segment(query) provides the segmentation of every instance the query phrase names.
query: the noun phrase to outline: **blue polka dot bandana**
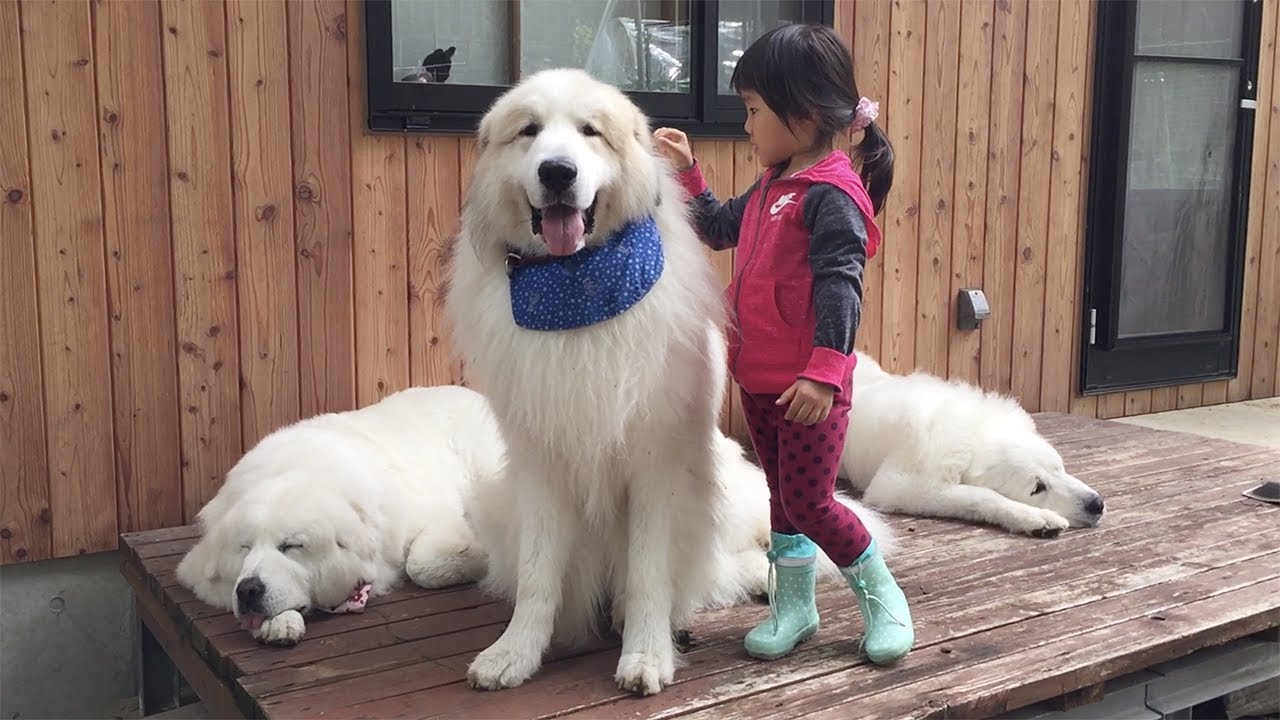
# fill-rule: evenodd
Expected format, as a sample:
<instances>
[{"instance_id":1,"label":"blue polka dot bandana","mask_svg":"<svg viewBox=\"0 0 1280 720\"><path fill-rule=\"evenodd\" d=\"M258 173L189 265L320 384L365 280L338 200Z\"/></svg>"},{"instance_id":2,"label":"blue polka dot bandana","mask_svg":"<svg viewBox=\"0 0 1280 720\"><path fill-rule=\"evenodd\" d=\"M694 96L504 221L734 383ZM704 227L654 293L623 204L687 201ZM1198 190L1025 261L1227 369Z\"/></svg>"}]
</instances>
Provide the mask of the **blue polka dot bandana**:
<instances>
[{"instance_id":1,"label":"blue polka dot bandana","mask_svg":"<svg viewBox=\"0 0 1280 720\"><path fill-rule=\"evenodd\" d=\"M513 267L510 276L510 293L515 323L525 329L543 331L561 331L589 326L617 316L631 308L651 290L663 272L664 256L656 222L651 217L625 226L600 246L585 249L563 258Z\"/></svg>"}]
</instances>

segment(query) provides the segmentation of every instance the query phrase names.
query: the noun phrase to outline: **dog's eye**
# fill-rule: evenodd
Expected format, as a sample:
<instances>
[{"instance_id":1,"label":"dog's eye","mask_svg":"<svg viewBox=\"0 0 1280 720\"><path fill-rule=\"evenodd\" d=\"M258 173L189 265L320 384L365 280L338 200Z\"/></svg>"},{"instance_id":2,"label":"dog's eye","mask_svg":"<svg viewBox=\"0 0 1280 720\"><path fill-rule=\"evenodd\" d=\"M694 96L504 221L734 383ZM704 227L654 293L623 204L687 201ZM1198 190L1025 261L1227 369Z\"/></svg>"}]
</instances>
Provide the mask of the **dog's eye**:
<instances>
[{"instance_id":1,"label":"dog's eye","mask_svg":"<svg viewBox=\"0 0 1280 720\"><path fill-rule=\"evenodd\" d=\"M248 551L252 548L249 544L243 544L240 546L241 550Z\"/></svg>"},{"instance_id":2,"label":"dog's eye","mask_svg":"<svg viewBox=\"0 0 1280 720\"><path fill-rule=\"evenodd\" d=\"M526 137L534 137L538 135L541 129L541 127L536 123L529 123L522 128L519 135Z\"/></svg>"},{"instance_id":3,"label":"dog's eye","mask_svg":"<svg viewBox=\"0 0 1280 720\"><path fill-rule=\"evenodd\" d=\"M581 131L584 136L592 137L599 136L600 134L599 130L591 124L585 124L581 127Z\"/></svg>"},{"instance_id":4,"label":"dog's eye","mask_svg":"<svg viewBox=\"0 0 1280 720\"><path fill-rule=\"evenodd\" d=\"M1047 489L1047 484L1043 481L1037 481L1031 493L1033 495L1039 494L1045 492Z\"/></svg>"},{"instance_id":5,"label":"dog's eye","mask_svg":"<svg viewBox=\"0 0 1280 720\"><path fill-rule=\"evenodd\" d=\"M292 550L297 550L303 547L301 544L284 542L286 543L282 543L278 546L279 552L286 553Z\"/></svg>"}]
</instances>

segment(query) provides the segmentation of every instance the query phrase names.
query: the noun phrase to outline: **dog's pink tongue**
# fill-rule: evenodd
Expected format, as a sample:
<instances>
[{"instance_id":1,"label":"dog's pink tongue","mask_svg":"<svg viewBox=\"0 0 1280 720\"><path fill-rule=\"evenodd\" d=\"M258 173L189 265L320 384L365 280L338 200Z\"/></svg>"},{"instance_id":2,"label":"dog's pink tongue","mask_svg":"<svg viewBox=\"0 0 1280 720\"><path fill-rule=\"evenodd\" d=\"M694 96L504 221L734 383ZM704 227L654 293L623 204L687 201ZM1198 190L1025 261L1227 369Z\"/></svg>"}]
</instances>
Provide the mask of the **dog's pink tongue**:
<instances>
[{"instance_id":1,"label":"dog's pink tongue","mask_svg":"<svg viewBox=\"0 0 1280 720\"><path fill-rule=\"evenodd\" d=\"M261 614L249 614L242 617L240 621L242 629L249 630L258 630L262 625L265 622L266 616Z\"/></svg>"},{"instance_id":2,"label":"dog's pink tongue","mask_svg":"<svg viewBox=\"0 0 1280 720\"><path fill-rule=\"evenodd\" d=\"M543 239L552 255L565 256L576 252L585 232L583 215L580 210L563 205L554 205L543 209L541 226Z\"/></svg>"}]
</instances>

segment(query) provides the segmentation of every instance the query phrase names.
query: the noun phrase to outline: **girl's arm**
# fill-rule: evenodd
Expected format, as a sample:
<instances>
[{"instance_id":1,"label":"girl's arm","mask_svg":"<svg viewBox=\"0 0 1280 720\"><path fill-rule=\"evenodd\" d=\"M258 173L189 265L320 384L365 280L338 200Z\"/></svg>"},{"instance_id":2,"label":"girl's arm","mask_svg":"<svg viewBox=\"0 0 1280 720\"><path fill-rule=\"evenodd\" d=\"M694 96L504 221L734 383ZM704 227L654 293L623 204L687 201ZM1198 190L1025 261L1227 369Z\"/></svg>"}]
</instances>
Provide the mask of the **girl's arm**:
<instances>
[{"instance_id":1,"label":"girl's arm","mask_svg":"<svg viewBox=\"0 0 1280 720\"><path fill-rule=\"evenodd\" d=\"M808 256L813 278L813 302L816 319L813 353L801 377L841 388L846 382L847 363L859 323L863 296L863 272L866 261L868 240L865 222L860 209L846 193L831 185L817 183L807 192L804 205L804 220L811 233Z\"/></svg>"},{"instance_id":2,"label":"girl's arm","mask_svg":"<svg viewBox=\"0 0 1280 720\"><path fill-rule=\"evenodd\" d=\"M689 168L679 173L677 177L689 195L695 227L702 242L714 250L723 250L737 246L746 201L757 191L758 180L747 192L724 203L719 202L709 188L701 172L699 164L695 161Z\"/></svg>"}]
</instances>

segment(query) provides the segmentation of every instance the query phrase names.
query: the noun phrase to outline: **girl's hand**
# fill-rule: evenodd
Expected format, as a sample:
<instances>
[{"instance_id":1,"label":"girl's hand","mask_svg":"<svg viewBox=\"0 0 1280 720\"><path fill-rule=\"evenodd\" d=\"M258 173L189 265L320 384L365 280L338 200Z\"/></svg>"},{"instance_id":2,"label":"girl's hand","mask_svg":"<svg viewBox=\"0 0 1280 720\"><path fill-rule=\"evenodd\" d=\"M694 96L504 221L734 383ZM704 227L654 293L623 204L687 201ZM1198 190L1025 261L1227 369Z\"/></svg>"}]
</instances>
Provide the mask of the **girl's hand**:
<instances>
[{"instance_id":1,"label":"girl's hand","mask_svg":"<svg viewBox=\"0 0 1280 720\"><path fill-rule=\"evenodd\" d=\"M826 419L832 407L835 389L829 385L800 378L782 394L776 402L779 406L790 403L785 416L786 420L799 423L807 426L811 426Z\"/></svg>"},{"instance_id":2,"label":"girl's hand","mask_svg":"<svg viewBox=\"0 0 1280 720\"><path fill-rule=\"evenodd\" d=\"M676 170L682 172L692 167L694 163L694 157L687 137L685 133L672 128L659 128L653 132L653 137L658 150L673 166Z\"/></svg>"}]
</instances>

